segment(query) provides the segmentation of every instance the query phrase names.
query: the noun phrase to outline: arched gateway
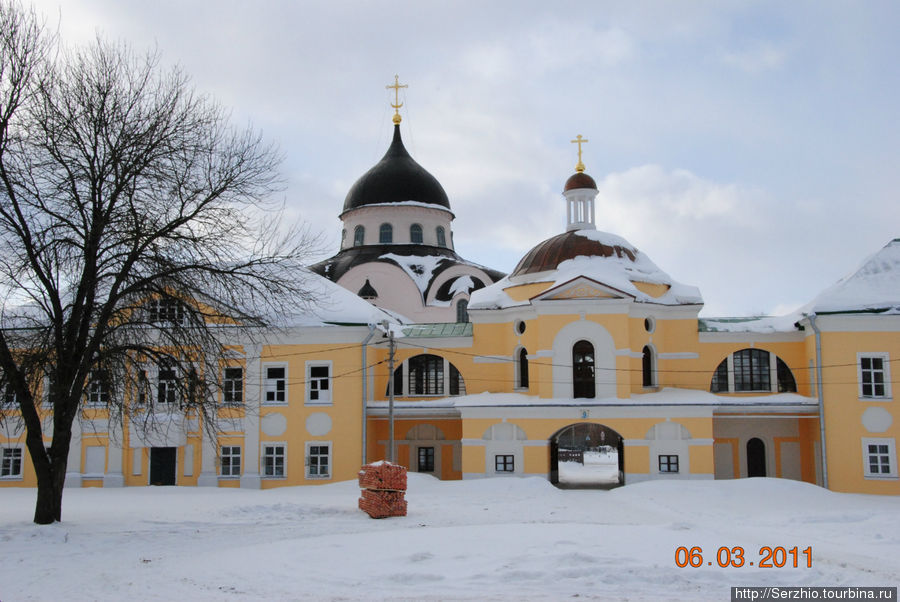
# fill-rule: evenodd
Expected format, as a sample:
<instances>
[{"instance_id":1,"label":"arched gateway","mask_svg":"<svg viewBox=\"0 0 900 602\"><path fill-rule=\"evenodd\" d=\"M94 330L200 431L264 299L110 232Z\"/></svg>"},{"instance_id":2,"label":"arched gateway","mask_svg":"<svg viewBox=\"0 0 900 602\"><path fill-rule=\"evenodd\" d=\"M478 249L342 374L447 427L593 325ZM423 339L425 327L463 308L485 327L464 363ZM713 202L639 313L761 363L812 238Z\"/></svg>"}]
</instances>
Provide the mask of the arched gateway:
<instances>
[{"instance_id":1,"label":"arched gateway","mask_svg":"<svg viewBox=\"0 0 900 602\"><path fill-rule=\"evenodd\" d=\"M610 488L624 485L624 439L614 430L602 424L586 423L576 423L560 429L550 437L550 482L562 488Z\"/></svg>"}]
</instances>

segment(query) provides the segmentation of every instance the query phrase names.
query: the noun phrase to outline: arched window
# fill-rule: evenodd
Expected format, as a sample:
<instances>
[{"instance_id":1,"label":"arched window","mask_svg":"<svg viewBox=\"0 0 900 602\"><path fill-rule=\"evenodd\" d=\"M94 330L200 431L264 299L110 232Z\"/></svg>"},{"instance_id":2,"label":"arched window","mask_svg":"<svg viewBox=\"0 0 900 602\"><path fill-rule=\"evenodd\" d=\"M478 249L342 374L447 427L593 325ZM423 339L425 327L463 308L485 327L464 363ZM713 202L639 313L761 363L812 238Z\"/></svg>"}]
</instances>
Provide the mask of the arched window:
<instances>
[{"instance_id":1,"label":"arched window","mask_svg":"<svg viewBox=\"0 0 900 602\"><path fill-rule=\"evenodd\" d=\"M774 390L781 392L797 392L797 385L790 369L784 361L765 350L747 348L733 353L719 364L712 378L710 388L710 392L770 392ZM774 381L777 386L776 390L771 386ZM733 382L729 382L730 374L733 378Z\"/></svg>"},{"instance_id":2,"label":"arched window","mask_svg":"<svg viewBox=\"0 0 900 602\"><path fill-rule=\"evenodd\" d=\"M397 367L394 372L393 379L395 396L444 395L458 396L466 394L465 384L461 374L452 363L445 361L442 357L431 354L421 354L411 358L404 363L408 372L408 378L404 380L404 365ZM406 387L404 392L404 382Z\"/></svg>"},{"instance_id":3,"label":"arched window","mask_svg":"<svg viewBox=\"0 0 900 602\"><path fill-rule=\"evenodd\" d=\"M529 388L529 371L527 355L527 351L524 347L519 350L517 361L518 375L517 382L518 380L518 387L525 389Z\"/></svg>"},{"instance_id":4,"label":"arched window","mask_svg":"<svg viewBox=\"0 0 900 602\"><path fill-rule=\"evenodd\" d=\"M357 225L354 230L354 237L353 246L361 246L364 244L365 228L361 225Z\"/></svg>"},{"instance_id":5,"label":"arched window","mask_svg":"<svg viewBox=\"0 0 900 602\"><path fill-rule=\"evenodd\" d=\"M414 244L423 244L423 233L422 226L418 224L412 224L410 227L410 242Z\"/></svg>"},{"instance_id":6,"label":"arched window","mask_svg":"<svg viewBox=\"0 0 900 602\"><path fill-rule=\"evenodd\" d=\"M443 227L439 226L436 229L437 244L441 247L447 247L446 240L445 231Z\"/></svg>"},{"instance_id":7,"label":"arched window","mask_svg":"<svg viewBox=\"0 0 900 602\"><path fill-rule=\"evenodd\" d=\"M648 346L644 346L642 352L642 364L643 386L646 387L652 387L656 385L655 372L655 358L652 349Z\"/></svg>"},{"instance_id":8,"label":"arched window","mask_svg":"<svg viewBox=\"0 0 900 602\"><path fill-rule=\"evenodd\" d=\"M573 349L573 397L578 398L595 398L595 380L594 369L595 365L594 352L594 347L589 341L581 340L574 344Z\"/></svg>"},{"instance_id":9,"label":"arched window","mask_svg":"<svg viewBox=\"0 0 900 602\"><path fill-rule=\"evenodd\" d=\"M457 302L456 311L456 321L460 323L469 322L469 317L467 309L468 305L468 301L465 299L461 299Z\"/></svg>"},{"instance_id":10,"label":"arched window","mask_svg":"<svg viewBox=\"0 0 900 602\"><path fill-rule=\"evenodd\" d=\"M380 225L379 236L379 244L391 244L393 241L393 230L391 224L385 223Z\"/></svg>"}]
</instances>

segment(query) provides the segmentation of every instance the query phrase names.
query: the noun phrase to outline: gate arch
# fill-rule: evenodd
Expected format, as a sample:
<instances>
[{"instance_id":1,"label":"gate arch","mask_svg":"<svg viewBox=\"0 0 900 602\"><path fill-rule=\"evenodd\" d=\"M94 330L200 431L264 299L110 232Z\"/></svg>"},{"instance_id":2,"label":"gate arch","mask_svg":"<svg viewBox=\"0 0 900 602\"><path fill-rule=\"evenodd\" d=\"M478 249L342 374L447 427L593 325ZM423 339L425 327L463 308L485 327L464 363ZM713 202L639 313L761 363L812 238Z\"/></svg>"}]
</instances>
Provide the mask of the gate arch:
<instances>
[{"instance_id":1,"label":"gate arch","mask_svg":"<svg viewBox=\"0 0 900 602\"><path fill-rule=\"evenodd\" d=\"M611 488L624 485L624 439L617 431L603 424L581 422L568 425L558 430L549 438L550 460L550 482L561 488Z\"/></svg>"}]
</instances>

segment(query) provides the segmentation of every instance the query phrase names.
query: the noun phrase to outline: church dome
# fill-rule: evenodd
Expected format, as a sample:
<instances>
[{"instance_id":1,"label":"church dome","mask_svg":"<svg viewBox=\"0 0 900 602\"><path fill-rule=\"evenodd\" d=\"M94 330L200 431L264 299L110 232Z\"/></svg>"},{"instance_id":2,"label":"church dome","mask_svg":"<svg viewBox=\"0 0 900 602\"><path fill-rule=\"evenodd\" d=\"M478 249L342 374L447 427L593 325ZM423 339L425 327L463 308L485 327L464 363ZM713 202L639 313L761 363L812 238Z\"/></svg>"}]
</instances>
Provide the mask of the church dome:
<instances>
[{"instance_id":1,"label":"church dome","mask_svg":"<svg viewBox=\"0 0 900 602\"><path fill-rule=\"evenodd\" d=\"M593 231L589 234L584 231L569 231L541 242L522 258L512 273L510 277L556 269L560 263L579 256L594 257L616 257L620 260L635 263L637 251L624 240L618 237Z\"/></svg>"},{"instance_id":2,"label":"church dome","mask_svg":"<svg viewBox=\"0 0 900 602\"><path fill-rule=\"evenodd\" d=\"M347 194L343 208L344 212L365 206L389 203L416 202L450 210L450 204L446 193L438 180L416 162L411 157L403 145L398 124L396 124L391 145L382 159L355 182Z\"/></svg>"},{"instance_id":3,"label":"church dome","mask_svg":"<svg viewBox=\"0 0 900 602\"><path fill-rule=\"evenodd\" d=\"M589 189L598 190L594 179L590 176L583 172L577 172L569 177L564 186L564 192L577 189Z\"/></svg>"}]
</instances>

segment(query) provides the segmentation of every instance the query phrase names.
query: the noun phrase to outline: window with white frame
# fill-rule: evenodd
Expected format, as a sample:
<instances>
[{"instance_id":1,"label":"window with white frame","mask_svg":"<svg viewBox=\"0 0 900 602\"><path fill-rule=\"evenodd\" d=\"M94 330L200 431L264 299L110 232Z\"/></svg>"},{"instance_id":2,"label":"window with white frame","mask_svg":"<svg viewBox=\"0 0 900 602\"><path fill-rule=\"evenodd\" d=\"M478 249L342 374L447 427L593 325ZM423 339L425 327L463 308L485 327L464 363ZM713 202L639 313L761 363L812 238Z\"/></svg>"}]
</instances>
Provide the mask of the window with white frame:
<instances>
[{"instance_id":1,"label":"window with white frame","mask_svg":"<svg viewBox=\"0 0 900 602\"><path fill-rule=\"evenodd\" d=\"M306 468L306 477L312 479L326 479L331 478L331 443L313 442L307 443Z\"/></svg>"},{"instance_id":2,"label":"window with white frame","mask_svg":"<svg viewBox=\"0 0 900 602\"><path fill-rule=\"evenodd\" d=\"M897 478L898 474L895 443L894 438L862 438L862 446L865 477L888 478Z\"/></svg>"},{"instance_id":3,"label":"window with white frame","mask_svg":"<svg viewBox=\"0 0 900 602\"><path fill-rule=\"evenodd\" d=\"M661 473L679 473L679 456L677 455L663 454L658 456L658 471Z\"/></svg>"},{"instance_id":4,"label":"window with white frame","mask_svg":"<svg viewBox=\"0 0 900 602\"><path fill-rule=\"evenodd\" d=\"M222 446L220 453L220 475L224 477L239 477L241 474L241 446Z\"/></svg>"},{"instance_id":5,"label":"window with white frame","mask_svg":"<svg viewBox=\"0 0 900 602\"><path fill-rule=\"evenodd\" d=\"M174 407L179 401L177 374L177 364L172 358L163 358L158 362L157 385L157 395L156 402L159 407L168 408Z\"/></svg>"},{"instance_id":6,"label":"window with white frame","mask_svg":"<svg viewBox=\"0 0 900 602\"><path fill-rule=\"evenodd\" d=\"M331 362L319 363L308 362L306 366L307 374L307 403L312 404L330 404L332 401L331 374Z\"/></svg>"},{"instance_id":7,"label":"window with white frame","mask_svg":"<svg viewBox=\"0 0 900 602\"><path fill-rule=\"evenodd\" d=\"M226 367L223 372L223 385L222 400L224 405L239 405L243 403L243 368L239 367Z\"/></svg>"},{"instance_id":8,"label":"window with white frame","mask_svg":"<svg viewBox=\"0 0 900 602\"><path fill-rule=\"evenodd\" d=\"M862 398L887 399L891 397L889 366L889 353L859 353L858 358L858 370L859 396Z\"/></svg>"},{"instance_id":9,"label":"window with white frame","mask_svg":"<svg viewBox=\"0 0 900 602\"><path fill-rule=\"evenodd\" d=\"M110 384L108 371L100 369L91 370L87 393L88 403L92 405L108 405L110 398Z\"/></svg>"},{"instance_id":10,"label":"window with white frame","mask_svg":"<svg viewBox=\"0 0 900 602\"><path fill-rule=\"evenodd\" d=\"M285 366L267 366L264 368L265 372L265 383L264 402L272 404L287 402L286 391L286 386L287 370Z\"/></svg>"},{"instance_id":11,"label":"window with white frame","mask_svg":"<svg viewBox=\"0 0 900 602\"><path fill-rule=\"evenodd\" d=\"M748 348L734 352L721 361L711 379L710 391L714 393L755 392L797 392L796 382L791 370L783 360L770 352L760 349Z\"/></svg>"},{"instance_id":12,"label":"window with white frame","mask_svg":"<svg viewBox=\"0 0 900 602\"><path fill-rule=\"evenodd\" d=\"M0 392L0 406L15 406L17 402L15 390L10 382L0 384L1 389Z\"/></svg>"},{"instance_id":13,"label":"window with white frame","mask_svg":"<svg viewBox=\"0 0 900 602\"><path fill-rule=\"evenodd\" d=\"M171 298L157 298L149 301L145 307L148 322L155 324L164 323L183 325L186 321L185 307L179 300Z\"/></svg>"},{"instance_id":14,"label":"window with white frame","mask_svg":"<svg viewBox=\"0 0 900 602\"><path fill-rule=\"evenodd\" d=\"M22 464L23 466L23 449L19 447L6 447L0 449L0 478L21 478L23 473Z\"/></svg>"},{"instance_id":15,"label":"window with white frame","mask_svg":"<svg viewBox=\"0 0 900 602\"><path fill-rule=\"evenodd\" d=\"M263 444L262 463L262 469L263 477L270 478L284 478L286 475L286 444L280 443L275 444Z\"/></svg>"},{"instance_id":16,"label":"window with white frame","mask_svg":"<svg viewBox=\"0 0 900 602\"><path fill-rule=\"evenodd\" d=\"M499 454L495 456L495 472L515 472L514 463L514 454Z\"/></svg>"}]
</instances>

